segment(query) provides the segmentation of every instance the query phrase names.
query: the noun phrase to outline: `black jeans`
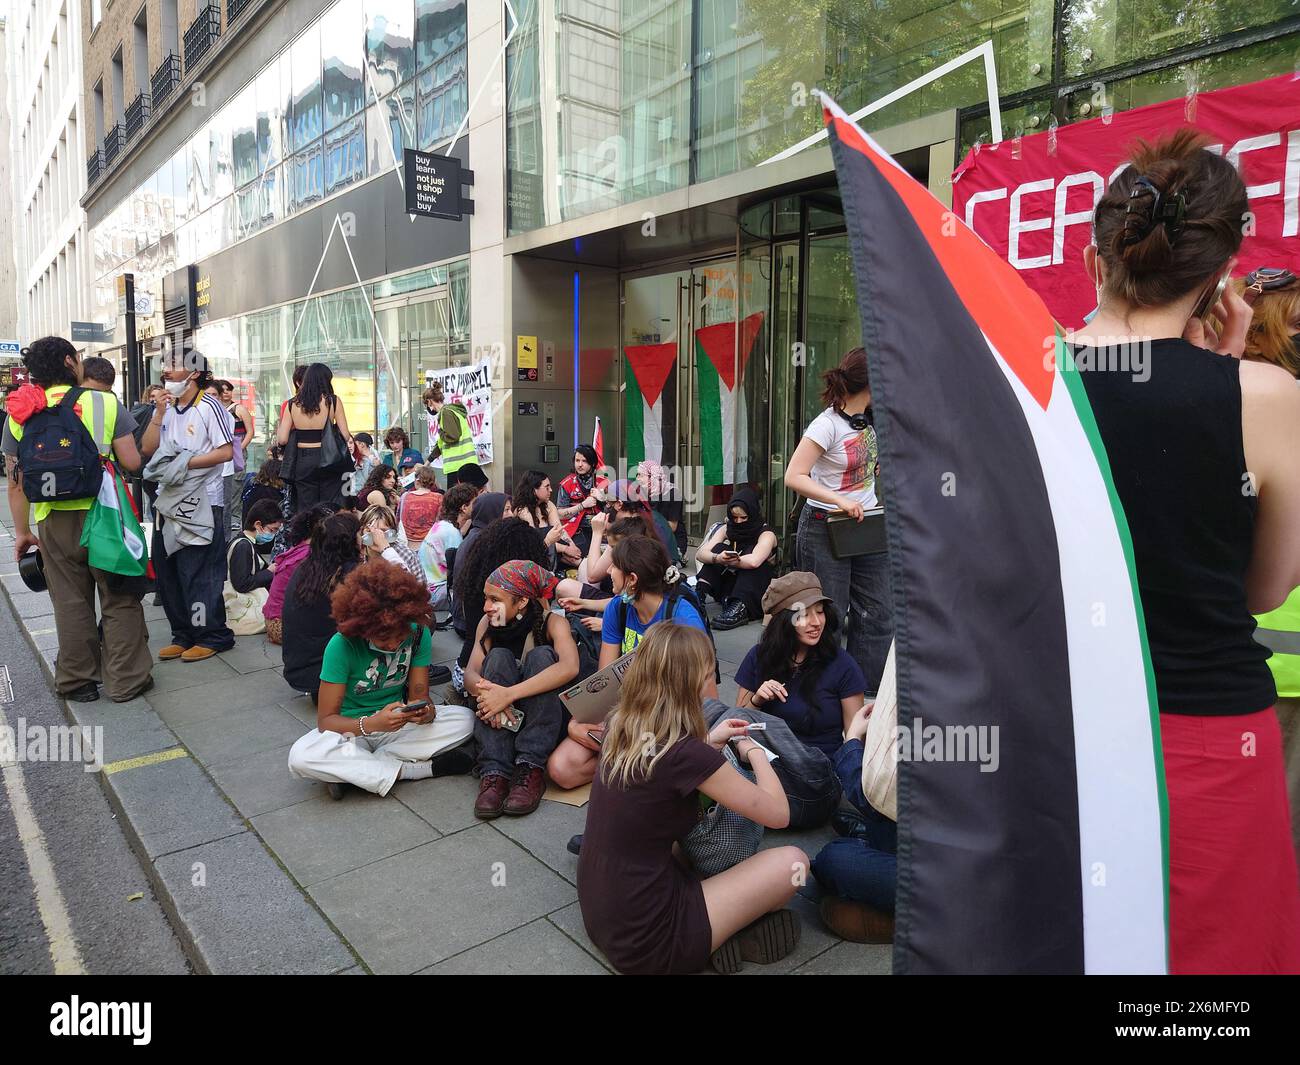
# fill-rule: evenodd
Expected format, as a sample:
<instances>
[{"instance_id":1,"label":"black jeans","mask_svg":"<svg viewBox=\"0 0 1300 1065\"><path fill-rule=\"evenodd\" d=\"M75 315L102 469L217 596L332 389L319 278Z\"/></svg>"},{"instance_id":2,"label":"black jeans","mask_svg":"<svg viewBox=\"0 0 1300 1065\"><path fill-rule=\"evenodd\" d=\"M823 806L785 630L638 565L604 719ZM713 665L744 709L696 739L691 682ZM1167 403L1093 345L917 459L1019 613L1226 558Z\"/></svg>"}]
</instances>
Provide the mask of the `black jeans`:
<instances>
[{"instance_id":1,"label":"black jeans","mask_svg":"<svg viewBox=\"0 0 1300 1065\"><path fill-rule=\"evenodd\" d=\"M224 537L223 508L213 506L212 511L215 532L211 544L184 547L169 555L162 551L154 558L158 587L172 632L172 643L186 649L196 646L208 647L216 651L227 651L235 645L235 636L226 624L223 591L227 577L226 544ZM159 514L159 528L165 520Z\"/></svg>"},{"instance_id":2,"label":"black jeans","mask_svg":"<svg viewBox=\"0 0 1300 1065\"><path fill-rule=\"evenodd\" d=\"M700 567L697 577L697 589L706 591L721 603L729 599L738 599L744 603L752 619L760 619L763 615L761 604L764 595L773 577L774 569L768 562L755 569L743 569L728 567L712 562Z\"/></svg>"},{"instance_id":3,"label":"black jeans","mask_svg":"<svg viewBox=\"0 0 1300 1065\"><path fill-rule=\"evenodd\" d=\"M517 733L505 728L495 728L476 718L474 736L479 748L478 769L480 776L511 775L518 764L545 769L549 756L560 742L564 711L556 691L515 701L515 707L525 715L523 725ZM495 684L512 686L532 677L558 662L557 654L551 647L535 647L521 664L507 648L492 648L484 659L481 675Z\"/></svg>"}]
</instances>

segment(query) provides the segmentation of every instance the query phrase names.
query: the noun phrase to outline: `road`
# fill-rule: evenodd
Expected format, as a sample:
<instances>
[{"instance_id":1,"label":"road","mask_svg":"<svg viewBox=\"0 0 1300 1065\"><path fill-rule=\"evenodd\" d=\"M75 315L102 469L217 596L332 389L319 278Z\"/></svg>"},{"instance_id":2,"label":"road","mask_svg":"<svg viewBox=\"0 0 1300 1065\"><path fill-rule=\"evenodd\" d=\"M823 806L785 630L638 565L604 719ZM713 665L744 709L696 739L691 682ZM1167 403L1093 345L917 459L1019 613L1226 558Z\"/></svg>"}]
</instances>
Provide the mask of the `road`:
<instances>
[{"instance_id":1,"label":"road","mask_svg":"<svg viewBox=\"0 0 1300 1065\"><path fill-rule=\"evenodd\" d=\"M103 975L136 973L187 974L191 969L136 855L130 847L101 788L98 777L76 762L4 761L0 773L0 974L86 973ZM69 724L49 689L34 652L21 635L8 602L0 596L0 666L7 666L13 689L13 702L0 702L4 723L17 732L22 721L29 742L32 729ZM0 699L8 695L0 675ZM11 756L0 749L0 760Z\"/></svg>"}]
</instances>

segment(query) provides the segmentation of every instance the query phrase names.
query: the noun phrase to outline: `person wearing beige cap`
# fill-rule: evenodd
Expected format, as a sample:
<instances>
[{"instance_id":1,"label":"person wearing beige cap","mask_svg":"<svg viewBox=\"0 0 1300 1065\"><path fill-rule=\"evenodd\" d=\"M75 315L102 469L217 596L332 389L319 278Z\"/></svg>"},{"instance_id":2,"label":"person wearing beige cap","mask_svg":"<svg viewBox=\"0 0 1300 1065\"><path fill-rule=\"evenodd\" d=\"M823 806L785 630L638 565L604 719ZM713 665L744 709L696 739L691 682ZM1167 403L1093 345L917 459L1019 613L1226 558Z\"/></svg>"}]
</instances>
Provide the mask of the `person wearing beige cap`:
<instances>
[{"instance_id":1,"label":"person wearing beige cap","mask_svg":"<svg viewBox=\"0 0 1300 1065\"><path fill-rule=\"evenodd\" d=\"M843 734L864 702L864 677L854 658L839 646L839 614L830 596L825 593L816 574L797 570L772 581L763 597L761 606L768 620L758 644L748 652L736 674L738 707L755 707L784 720L800 741L833 759L841 745Z\"/></svg>"}]
</instances>

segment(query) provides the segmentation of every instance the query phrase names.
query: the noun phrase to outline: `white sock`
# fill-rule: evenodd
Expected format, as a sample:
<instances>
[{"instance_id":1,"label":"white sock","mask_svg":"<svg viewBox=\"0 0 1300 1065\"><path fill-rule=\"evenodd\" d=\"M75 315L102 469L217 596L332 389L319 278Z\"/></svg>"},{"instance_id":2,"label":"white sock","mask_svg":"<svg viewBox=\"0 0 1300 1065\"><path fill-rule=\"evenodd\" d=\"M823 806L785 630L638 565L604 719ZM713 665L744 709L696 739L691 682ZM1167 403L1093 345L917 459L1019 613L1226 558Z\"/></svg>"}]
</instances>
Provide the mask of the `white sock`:
<instances>
[{"instance_id":1,"label":"white sock","mask_svg":"<svg viewBox=\"0 0 1300 1065\"><path fill-rule=\"evenodd\" d=\"M403 762L399 772L398 780L415 780L431 778L433 771L429 760L415 762Z\"/></svg>"}]
</instances>

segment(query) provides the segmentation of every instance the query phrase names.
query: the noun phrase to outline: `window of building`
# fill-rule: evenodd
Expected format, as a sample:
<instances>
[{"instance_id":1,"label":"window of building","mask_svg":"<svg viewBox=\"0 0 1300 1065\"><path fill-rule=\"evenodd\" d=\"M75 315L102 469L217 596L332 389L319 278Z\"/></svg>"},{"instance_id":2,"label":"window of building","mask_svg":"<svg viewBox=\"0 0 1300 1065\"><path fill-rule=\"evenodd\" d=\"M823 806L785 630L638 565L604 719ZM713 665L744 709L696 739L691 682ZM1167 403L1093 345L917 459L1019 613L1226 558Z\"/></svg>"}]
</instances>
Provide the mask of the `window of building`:
<instances>
[{"instance_id":1,"label":"window of building","mask_svg":"<svg viewBox=\"0 0 1300 1065\"><path fill-rule=\"evenodd\" d=\"M364 20L361 0L340 0L321 20L321 33L324 99L324 129L330 130L358 114L365 105L362 77L365 60Z\"/></svg>"},{"instance_id":2,"label":"window of building","mask_svg":"<svg viewBox=\"0 0 1300 1065\"><path fill-rule=\"evenodd\" d=\"M148 31L147 24L147 9L142 5L133 23L132 66L134 77L134 91L136 95L148 93L150 84Z\"/></svg>"}]
</instances>

